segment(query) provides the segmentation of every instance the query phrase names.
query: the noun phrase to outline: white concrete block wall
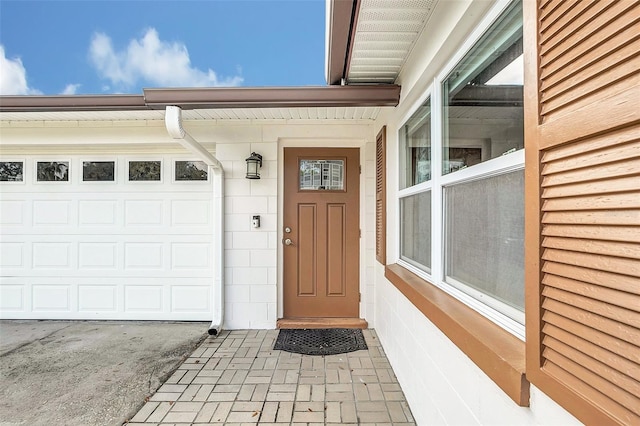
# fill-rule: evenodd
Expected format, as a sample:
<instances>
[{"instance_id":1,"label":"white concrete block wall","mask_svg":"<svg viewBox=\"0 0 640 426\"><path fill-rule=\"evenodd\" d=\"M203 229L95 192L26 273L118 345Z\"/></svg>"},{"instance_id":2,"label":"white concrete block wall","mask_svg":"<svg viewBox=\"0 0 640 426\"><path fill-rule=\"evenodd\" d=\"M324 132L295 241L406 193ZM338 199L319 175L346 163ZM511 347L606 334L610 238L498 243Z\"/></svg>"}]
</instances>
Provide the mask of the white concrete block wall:
<instances>
[{"instance_id":1,"label":"white concrete block wall","mask_svg":"<svg viewBox=\"0 0 640 426\"><path fill-rule=\"evenodd\" d=\"M582 424L536 388L531 386L531 407L519 407L479 368L389 282L384 277L384 267L376 265L377 284L375 289L376 315L376 330L406 396L417 423L427 425L577 425Z\"/></svg>"},{"instance_id":2,"label":"white concrete block wall","mask_svg":"<svg viewBox=\"0 0 640 426\"><path fill-rule=\"evenodd\" d=\"M361 197L363 204L361 207L361 227L363 231L361 246L361 250L363 254L361 269L361 292L362 296L361 307L361 313L363 317L367 319L370 328L376 327L375 314L375 287L374 264L376 263L375 254L375 198L376 170L375 166L376 152L375 134L362 149L362 169L363 180L362 178L364 196ZM372 131L380 131L372 127Z\"/></svg>"},{"instance_id":3,"label":"white concrete block wall","mask_svg":"<svg viewBox=\"0 0 640 426\"><path fill-rule=\"evenodd\" d=\"M217 143L216 148L216 156L221 162L225 170L225 250L226 262L225 281L225 329L272 329L276 327L277 313L277 282L276 278L277 252L274 244L277 230L277 206L274 201L277 197L277 143L235 142L231 143ZM246 168L245 159L254 151L264 156L260 180L249 180L245 178ZM252 228L252 219L253 215L260 215L260 228Z\"/></svg>"}]
</instances>

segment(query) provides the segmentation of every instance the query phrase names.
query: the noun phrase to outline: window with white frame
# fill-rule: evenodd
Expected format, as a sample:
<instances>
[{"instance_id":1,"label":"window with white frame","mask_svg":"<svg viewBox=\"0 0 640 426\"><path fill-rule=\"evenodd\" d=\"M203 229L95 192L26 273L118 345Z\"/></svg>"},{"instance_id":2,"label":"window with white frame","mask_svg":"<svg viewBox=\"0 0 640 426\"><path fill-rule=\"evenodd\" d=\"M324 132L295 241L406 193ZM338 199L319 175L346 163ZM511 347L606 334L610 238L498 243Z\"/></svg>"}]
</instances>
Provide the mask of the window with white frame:
<instances>
[{"instance_id":1,"label":"window with white frame","mask_svg":"<svg viewBox=\"0 0 640 426\"><path fill-rule=\"evenodd\" d=\"M425 98L400 127L399 263L450 293L520 337L524 338L524 165L522 26L522 4L516 1L486 20L484 31L479 30L435 80Z\"/></svg>"}]
</instances>

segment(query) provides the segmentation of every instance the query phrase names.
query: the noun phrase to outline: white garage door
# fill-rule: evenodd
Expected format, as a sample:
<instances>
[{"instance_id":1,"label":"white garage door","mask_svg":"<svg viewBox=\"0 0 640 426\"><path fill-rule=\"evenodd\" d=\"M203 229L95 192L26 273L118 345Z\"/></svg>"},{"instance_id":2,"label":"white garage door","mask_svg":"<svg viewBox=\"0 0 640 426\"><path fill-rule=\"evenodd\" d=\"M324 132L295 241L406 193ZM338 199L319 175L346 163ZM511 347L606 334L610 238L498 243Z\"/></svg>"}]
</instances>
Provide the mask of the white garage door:
<instances>
[{"instance_id":1,"label":"white garage door","mask_svg":"<svg viewBox=\"0 0 640 426\"><path fill-rule=\"evenodd\" d=\"M1 281L0 290L0 312L2 318L23 319L138 319L163 320L206 320L211 318L211 284L213 279L212 184L203 164L188 158L158 155L140 156L94 156L80 155L63 157L44 156L0 159L0 219L1 229L0 252Z\"/></svg>"}]
</instances>

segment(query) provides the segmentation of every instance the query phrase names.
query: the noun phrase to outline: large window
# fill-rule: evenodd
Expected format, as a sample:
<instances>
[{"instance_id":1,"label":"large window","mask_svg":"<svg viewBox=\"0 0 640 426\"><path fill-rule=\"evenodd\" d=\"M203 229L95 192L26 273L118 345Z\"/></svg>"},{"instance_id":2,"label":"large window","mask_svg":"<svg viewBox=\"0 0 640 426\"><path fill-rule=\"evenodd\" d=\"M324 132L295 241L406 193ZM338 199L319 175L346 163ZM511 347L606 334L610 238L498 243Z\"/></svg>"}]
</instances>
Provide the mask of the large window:
<instances>
[{"instance_id":1,"label":"large window","mask_svg":"<svg viewBox=\"0 0 640 426\"><path fill-rule=\"evenodd\" d=\"M513 2L435 79L425 98L408 116L398 131L400 171L399 182L399 264L438 286L519 337L524 339L524 161L522 31L522 8L520 2Z\"/></svg>"}]
</instances>

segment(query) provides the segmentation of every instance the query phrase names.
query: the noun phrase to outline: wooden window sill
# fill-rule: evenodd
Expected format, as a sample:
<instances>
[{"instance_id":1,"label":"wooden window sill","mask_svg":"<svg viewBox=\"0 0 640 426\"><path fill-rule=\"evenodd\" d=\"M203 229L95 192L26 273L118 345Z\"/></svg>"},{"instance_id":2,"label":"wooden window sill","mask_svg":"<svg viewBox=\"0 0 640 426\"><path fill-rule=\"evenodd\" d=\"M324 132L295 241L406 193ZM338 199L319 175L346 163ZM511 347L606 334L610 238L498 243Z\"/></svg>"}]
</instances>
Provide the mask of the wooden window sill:
<instances>
[{"instance_id":1,"label":"wooden window sill","mask_svg":"<svg viewBox=\"0 0 640 426\"><path fill-rule=\"evenodd\" d=\"M529 406L529 383L525 376L525 343L466 305L435 286L395 263L385 267L385 276L406 297L486 374L512 399L520 406Z\"/></svg>"}]
</instances>

